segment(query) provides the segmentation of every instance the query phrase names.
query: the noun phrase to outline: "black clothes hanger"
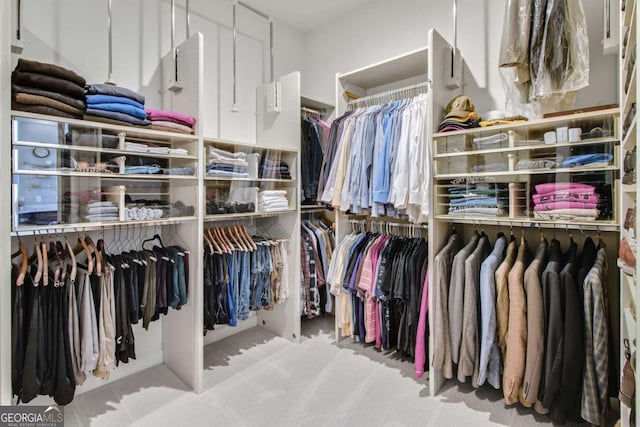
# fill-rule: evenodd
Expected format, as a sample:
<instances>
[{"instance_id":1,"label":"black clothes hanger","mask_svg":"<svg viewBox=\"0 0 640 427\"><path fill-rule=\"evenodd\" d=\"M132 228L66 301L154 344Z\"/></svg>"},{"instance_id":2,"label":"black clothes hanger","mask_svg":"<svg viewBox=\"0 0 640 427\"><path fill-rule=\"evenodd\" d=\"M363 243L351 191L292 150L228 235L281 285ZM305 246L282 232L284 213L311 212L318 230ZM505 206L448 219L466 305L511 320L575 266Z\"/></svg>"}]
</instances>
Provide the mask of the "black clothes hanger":
<instances>
[{"instance_id":1,"label":"black clothes hanger","mask_svg":"<svg viewBox=\"0 0 640 427\"><path fill-rule=\"evenodd\" d=\"M144 245L145 243L152 242L157 239L159 243L161 248L165 249L165 247L159 234L155 234L152 238L144 240L141 245L142 248L146 250L149 250L144 247Z\"/></svg>"}]
</instances>

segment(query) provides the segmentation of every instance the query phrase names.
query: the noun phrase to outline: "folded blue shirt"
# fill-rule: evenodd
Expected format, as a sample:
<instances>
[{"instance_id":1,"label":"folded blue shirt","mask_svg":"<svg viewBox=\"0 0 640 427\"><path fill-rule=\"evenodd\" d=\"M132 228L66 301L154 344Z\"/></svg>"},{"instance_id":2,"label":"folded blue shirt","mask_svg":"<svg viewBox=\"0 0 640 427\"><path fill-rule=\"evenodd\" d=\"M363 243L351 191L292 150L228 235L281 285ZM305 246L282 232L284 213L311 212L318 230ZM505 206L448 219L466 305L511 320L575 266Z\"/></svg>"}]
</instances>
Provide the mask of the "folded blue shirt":
<instances>
[{"instance_id":1,"label":"folded blue shirt","mask_svg":"<svg viewBox=\"0 0 640 427\"><path fill-rule=\"evenodd\" d=\"M450 201L450 207L457 207L468 206L466 207L475 206L498 206L498 198L494 197L473 197L475 198L454 199Z\"/></svg>"},{"instance_id":2,"label":"folded blue shirt","mask_svg":"<svg viewBox=\"0 0 640 427\"><path fill-rule=\"evenodd\" d=\"M86 109L86 115L93 116L101 117L113 120L124 122L135 125L146 126L150 125L152 123L148 120L143 120L128 114L123 113L91 108Z\"/></svg>"},{"instance_id":3,"label":"folded blue shirt","mask_svg":"<svg viewBox=\"0 0 640 427\"><path fill-rule=\"evenodd\" d=\"M142 120L147 118L146 110L138 108L131 105L119 103L101 103L99 104L92 104L89 106L91 109L122 113L127 114Z\"/></svg>"},{"instance_id":4,"label":"folded blue shirt","mask_svg":"<svg viewBox=\"0 0 640 427\"><path fill-rule=\"evenodd\" d=\"M87 91L86 94L89 95L93 95L98 94L116 96L122 97L126 97L144 105L146 99L142 95L129 89L121 87L105 84L90 84L85 87Z\"/></svg>"},{"instance_id":5,"label":"folded blue shirt","mask_svg":"<svg viewBox=\"0 0 640 427\"><path fill-rule=\"evenodd\" d=\"M144 105L138 102L126 97L107 95L101 95L86 95L86 101L87 105L112 103L127 104L138 108L144 111Z\"/></svg>"},{"instance_id":6,"label":"folded blue shirt","mask_svg":"<svg viewBox=\"0 0 640 427\"><path fill-rule=\"evenodd\" d=\"M613 155L606 153L599 153L595 154L587 154L571 156L566 158L562 163L562 167L571 167L578 166L587 165L595 163L607 163L613 160Z\"/></svg>"}]
</instances>

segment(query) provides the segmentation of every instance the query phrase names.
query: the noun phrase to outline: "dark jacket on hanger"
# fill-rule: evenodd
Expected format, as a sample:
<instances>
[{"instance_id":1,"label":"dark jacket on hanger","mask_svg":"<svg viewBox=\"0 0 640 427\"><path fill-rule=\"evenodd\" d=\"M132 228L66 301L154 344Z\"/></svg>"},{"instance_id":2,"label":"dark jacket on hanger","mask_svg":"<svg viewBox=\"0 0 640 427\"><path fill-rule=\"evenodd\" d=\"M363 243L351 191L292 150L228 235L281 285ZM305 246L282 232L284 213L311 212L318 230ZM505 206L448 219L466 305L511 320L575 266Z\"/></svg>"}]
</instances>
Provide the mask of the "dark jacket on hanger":
<instances>
[{"instance_id":1,"label":"dark jacket on hanger","mask_svg":"<svg viewBox=\"0 0 640 427\"><path fill-rule=\"evenodd\" d=\"M558 397L562 380L564 317L562 300L563 294L561 287L560 274L562 263L562 256L559 241L552 239L549 250L549 260L542 276L545 322L545 362L543 380L540 390L540 398L543 407L547 410L551 408Z\"/></svg>"},{"instance_id":2,"label":"dark jacket on hanger","mask_svg":"<svg viewBox=\"0 0 640 427\"><path fill-rule=\"evenodd\" d=\"M567 417L573 421L581 421L580 412L581 404L584 357L576 357L576 355L584 355L585 350L584 341L583 308L583 303L578 293L576 279L576 268L577 244L572 240L566 259L566 263L560 274L564 303L564 333L562 371L562 382L559 392L559 396L550 414L552 419L558 423L563 423Z\"/></svg>"}]
</instances>

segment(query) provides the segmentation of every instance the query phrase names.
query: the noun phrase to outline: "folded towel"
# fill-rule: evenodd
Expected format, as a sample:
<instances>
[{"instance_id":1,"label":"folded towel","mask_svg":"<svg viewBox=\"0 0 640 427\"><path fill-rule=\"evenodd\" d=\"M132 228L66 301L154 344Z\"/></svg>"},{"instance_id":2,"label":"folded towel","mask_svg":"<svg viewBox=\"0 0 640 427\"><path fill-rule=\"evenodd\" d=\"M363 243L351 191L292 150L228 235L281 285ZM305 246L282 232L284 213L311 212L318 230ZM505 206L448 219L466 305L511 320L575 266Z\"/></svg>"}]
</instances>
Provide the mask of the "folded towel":
<instances>
[{"instance_id":1,"label":"folded towel","mask_svg":"<svg viewBox=\"0 0 640 427\"><path fill-rule=\"evenodd\" d=\"M188 155L188 151L187 149L179 148L171 148L173 149L169 149L169 154L174 155Z\"/></svg>"},{"instance_id":2,"label":"folded towel","mask_svg":"<svg viewBox=\"0 0 640 427\"><path fill-rule=\"evenodd\" d=\"M35 95L24 93L15 93L14 98L17 102L21 104L38 105L42 105L46 106L75 115L80 116L84 113L84 109L80 109L75 107L45 96Z\"/></svg>"},{"instance_id":3,"label":"folded towel","mask_svg":"<svg viewBox=\"0 0 640 427\"><path fill-rule=\"evenodd\" d=\"M99 104L88 104L88 108L95 110L99 110L112 112L116 112L126 114L137 118L141 120L146 120L147 118L146 113L144 109L138 108L128 104L120 103L101 103Z\"/></svg>"},{"instance_id":4,"label":"folded towel","mask_svg":"<svg viewBox=\"0 0 640 427\"><path fill-rule=\"evenodd\" d=\"M12 74L12 82L18 85L46 90L65 94L77 99L84 100L85 90L83 87L64 79L36 73L15 71Z\"/></svg>"},{"instance_id":5,"label":"folded towel","mask_svg":"<svg viewBox=\"0 0 640 427\"><path fill-rule=\"evenodd\" d=\"M96 94L98 95L86 95L86 102L88 105L95 104L116 103L127 104L132 106L144 110L144 105L132 99L125 97L120 96L104 95Z\"/></svg>"},{"instance_id":6,"label":"folded towel","mask_svg":"<svg viewBox=\"0 0 640 427\"><path fill-rule=\"evenodd\" d=\"M534 211L547 211L561 209L592 209L597 208L597 203L586 202L570 201L559 201L555 202L535 204Z\"/></svg>"},{"instance_id":7,"label":"folded towel","mask_svg":"<svg viewBox=\"0 0 640 427\"><path fill-rule=\"evenodd\" d=\"M171 111L167 111L151 109L147 109L146 111L150 119L155 121L156 120L164 121L165 118L170 118L181 122L191 127L195 125L196 119L190 116L175 112Z\"/></svg>"},{"instance_id":8,"label":"folded towel","mask_svg":"<svg viewBox=\"0 0 640 427\"><path fill-rule=\"evenodd\" d=\"M142 95L136 92L126 88L104 84L91 84L86 87L88 95L107 95L119 97L125 97L134 100L140 104L144 105L146 99Z\"/></svg>"},{"instance_id":9,"label":"folded towel","mask_svg":"<svg viewBox=\"0 0 640 427\"><path fill-rule=\"evenodd\" d=\"M75 108L82 110L84 110L86 107L84 100L74 98L65 94L42 89L16 85L12 85L12 93L15 94L21 93L41 96L53 99L60 102Z\"/></svg>"},{"instance_id":10,"label":"folded towel","mask_svg":"<svg viewBox=\"0 0 640 427\"><path fill-rule=\"evenodd\" d=\"M15 69L16 71L36 73L66 80L71 82L81 87L84 87L86 83L85 79L73 71L54 64L46 63L20 58Z\"/></svg>"},{"instance_id":11,"label":"folded towel","mask_svg":"<svg viewBox=\"0 0 640 427\"><path fill-rule=\"evenodd\" d=\"M142 126L147 126L151 123L145 119L143 120L128 114L117 112L101 110L90 108L86 109L86 115L91 116L100 117L121 122L124 122L125 125L130 124Z\"/></svg>"},{"instance_id":12,"label":"folded towel","mask_svg":"<svg viewBox=\"0 0 640 427\"><path fill-rule=\"evenodd\" d=\"M232 153L209 145L208 155L209 153L209 159L219 159L223 158L230 159L241 159L246 160L247 154L243 152L236 152Z\"/></svg>"}]
</instances>

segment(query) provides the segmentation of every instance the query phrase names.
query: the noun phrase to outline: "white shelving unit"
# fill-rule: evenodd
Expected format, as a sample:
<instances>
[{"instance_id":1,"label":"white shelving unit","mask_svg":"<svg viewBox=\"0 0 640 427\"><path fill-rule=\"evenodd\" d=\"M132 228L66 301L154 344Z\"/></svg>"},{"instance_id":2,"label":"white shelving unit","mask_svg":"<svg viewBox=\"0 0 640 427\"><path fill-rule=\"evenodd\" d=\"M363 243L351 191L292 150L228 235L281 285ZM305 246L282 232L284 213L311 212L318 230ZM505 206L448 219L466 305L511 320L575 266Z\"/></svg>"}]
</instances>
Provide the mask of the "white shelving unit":
<instances>
[{"instance_id":1,"label":"white shelving unit","mask_svg":"<svg viewBox=\"0 0 640 427\"><path fill-rule=\"evenodd\" d=\"M637 218L628 225L626 216L629 209L638 209L638 172L637 167L631 174L635 175L635 182L625 182L625 175L629 172L625 170L626 155L634 156L636 166L640 158L636 150L638 139L637 123L638 79L638 68L636 58L639 26L637 0L629 0L620 2L625 4L625 8L619 12L620 39L619 44L619 61L620 103L621 107L620 118L621 137L620 154L620 174L621 180L619 204L620 239L627 239L637 257L638 251L637 237L638 223ZM637 350L639 344L637 341L640 325L637 318L638 285L637 268L625 265L622 259L618 259L620 290L620 320L621 326L619 343L620 349L619 365L621 370L626 361L624 354L624 343L627 339L633 352ZM630 426L630 408L620 403L620 414L622 426ZM635 406L640 408L639 375L637 374L639 365L636 358L636 364L633 368L636 373L635 384ZM636 409L635 424L640 423L640 417Z\"/></svg>"}]
</instances>

